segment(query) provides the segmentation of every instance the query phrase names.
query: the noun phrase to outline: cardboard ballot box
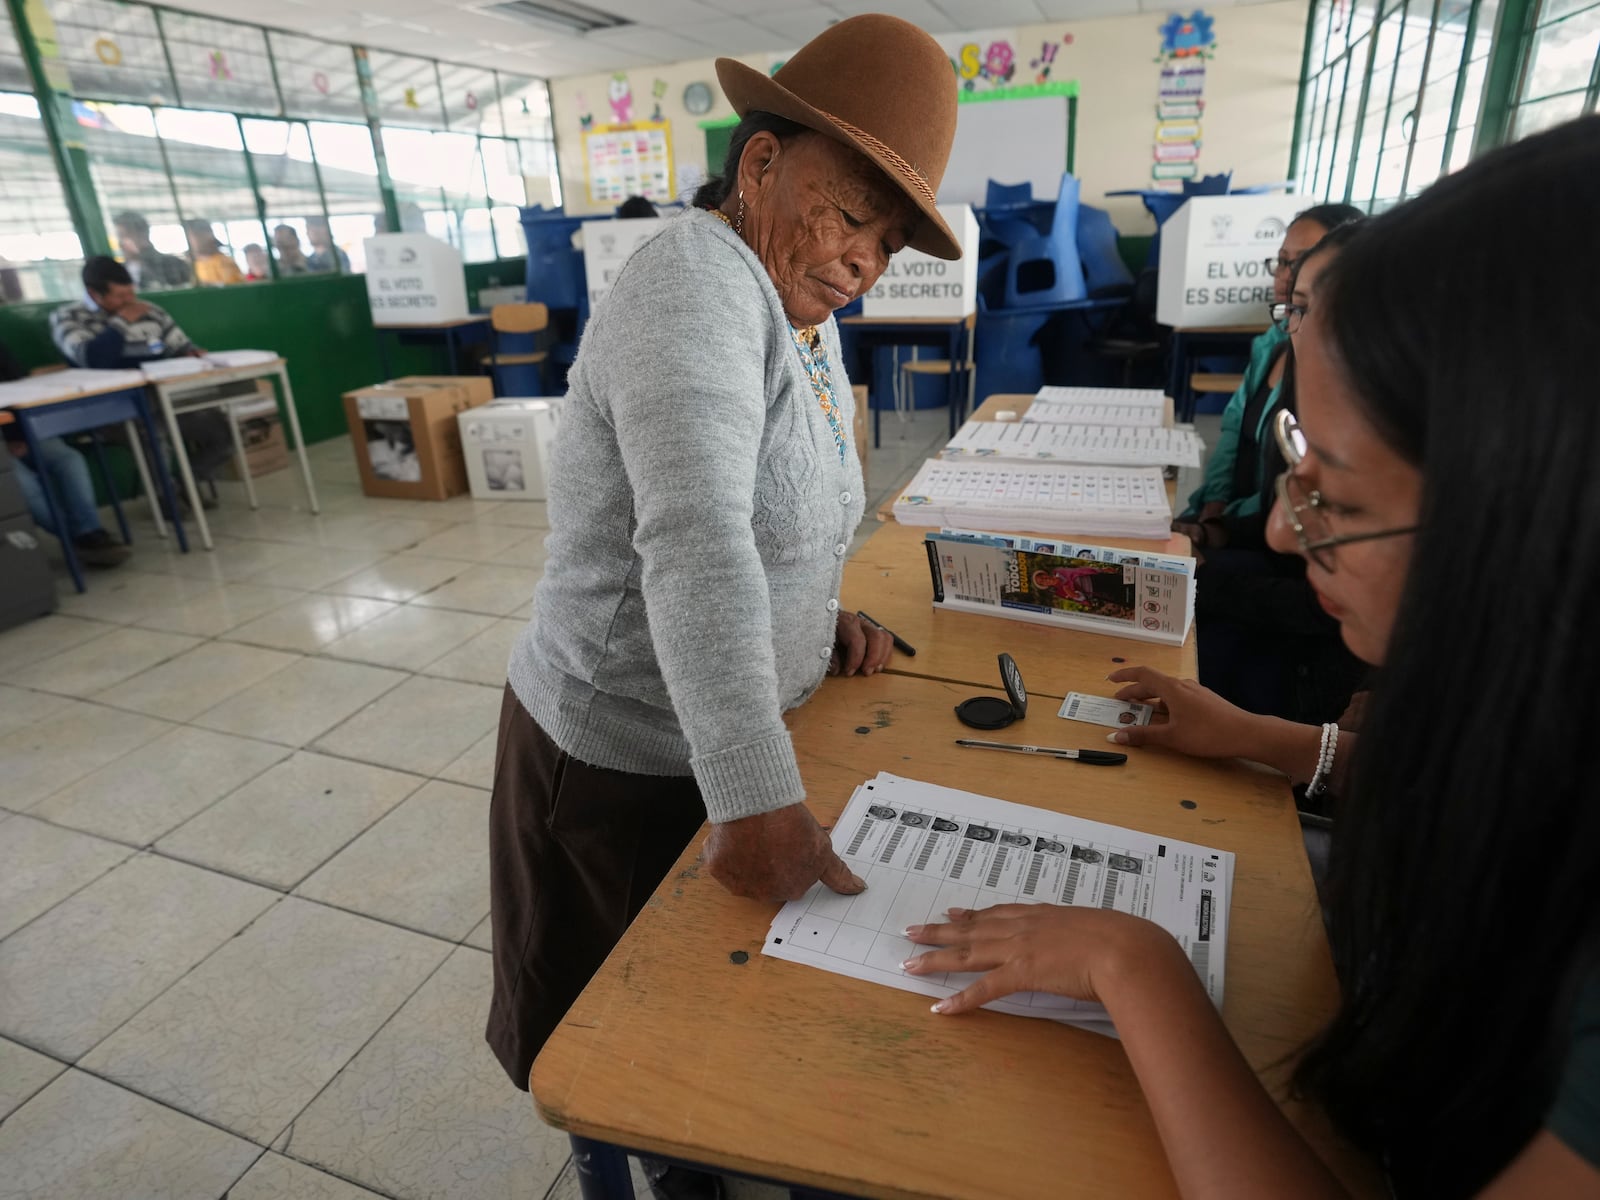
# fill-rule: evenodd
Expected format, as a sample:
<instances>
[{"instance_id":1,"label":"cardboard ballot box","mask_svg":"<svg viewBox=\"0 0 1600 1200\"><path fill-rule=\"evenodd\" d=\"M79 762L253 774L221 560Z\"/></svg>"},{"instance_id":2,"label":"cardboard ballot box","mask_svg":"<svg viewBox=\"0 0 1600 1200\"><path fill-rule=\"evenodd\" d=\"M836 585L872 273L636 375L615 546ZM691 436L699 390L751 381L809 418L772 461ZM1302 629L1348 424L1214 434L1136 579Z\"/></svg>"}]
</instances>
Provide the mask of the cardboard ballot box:
<instances>
[{"instance_id":1,"label":"cardboard ballot box","mask_svg":"<svg viewBox=\"0 0 1600 1200\"><path fill-rule=\"evenodd\" d=\"M229 413L238 426L250 477L258 477L285 468L288 464L288 450L276 399L271 383L265 380L257 380L258 397L233 403L229 407ZM240 478L237 459L228 463L228 475L233 478Z\"/></svg>"},{"instance_id":2,"label":"cardboard ballot box","mask_svg":"<svg viewBox=\"0 0 1600 1200\"><path fill-rule=\"evenodd\" d=\"M457 416L471 494L478 500L545 500L549 448L555 433L560 397L503 398Z\"/></svg>"},{"instance_id":3,"label":"cardboard ballot box","mask_svg":"<svg viewBox=\"0 0 1600 1200\"><path fill-rule=\"evenodd\" d=\"M467 491L468 485L457 419L458 414L493 400L492 382L487 377L409 376L344 394L343 399L364 493L378 497L427 500L444 500Z\"/></svg>"},{"instance_id":4,"label":"cardboard ballot box","mask_svg":"<svg viewBox=\"0 0 1600 1200\"><path fill-rule=\"evenodd\" d=\"M1158 282L1157 319L1161 324L1185 328L1223 327L1267 322L1274 290L1270 261L1276 259L1290 221L1313 202L1308 197L1282 194L1232 194L1191 198L1162 226Z\"/></svg>"}]
</instances>

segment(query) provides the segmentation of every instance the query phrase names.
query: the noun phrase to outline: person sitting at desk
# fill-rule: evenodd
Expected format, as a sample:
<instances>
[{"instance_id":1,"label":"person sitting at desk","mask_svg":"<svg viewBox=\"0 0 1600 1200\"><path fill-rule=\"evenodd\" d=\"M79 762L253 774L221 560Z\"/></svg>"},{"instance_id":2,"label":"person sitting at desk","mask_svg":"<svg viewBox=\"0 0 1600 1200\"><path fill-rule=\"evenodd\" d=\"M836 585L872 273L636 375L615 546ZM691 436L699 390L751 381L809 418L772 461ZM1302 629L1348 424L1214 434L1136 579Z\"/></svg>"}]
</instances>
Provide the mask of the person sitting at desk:
<instances>
[{"instance_id":1,"label":"person sitting at desk","mask_svg":"<svg viewBox=\"0 0 1600 1200\"><path fill-rule=\"evenodd\" d=\"M1249 362L1240 385L1223 411L1221 431L1209 458L1201 486L1189 497L1188 508L1173 522L1173 529L1188 536L1198 551L1227 543L1228 520L1260 513L1260 492L1272 482L1258 477L1260 453L1269 440L1270 421L1279 406L1289 332L1275 321L1252 342ZM1348 204L1324 204L1303 210L1290 224L1277 255L1271 261L1274 305L1288 303L1294 271L1301 258L1332 229L1365 214Z\"/></svg>"},{"instance_id":2,"label":"person sitting at desk","mask_svg":"<svg viewBox=\"0 0 1600 1200\"><path fill-rule=\"evenodd\" d=\"M806 701L827 674L873 674L890 658L892 635L863 623L837 599L846 551L862 514L862 471L850 443L852 393L842 370L833 312L870 288L904 245L950 260L961 254L934 201L954 135L958 98L946 55L927 33L897 18L869 14L833 24L771 76L724 57L717 73L741 122L733 131L723 172L627 260L585 331L549 467L551 538L533 620L513 649L501 718L489 833L495 981L487 1038L515 1086L526 1089L534 1056L681 851L708 817L707 870L733 893L767 899L797 897L818 881L847 894L863 889L812 815L782 712Z\"/></svg>"},{"instance_id":3,"label":"person sitting at desk","mask_svg":"<svg viewBox=\"0 0 1600 1200\"><path fill-rule=\"evenodd\" d=\"M42 467L65 510L66 537L70 537L79 558L85 565L110 568L120 565L132 554L129 548L110 534L101 523L93 484L85 457L59 437L40 439L39 447L43 460ZM62 541L64 537L52 517L41 479L18 426L13 422L2 427L5 443L15 460L17 478L35 523ZM26 374L5 345L0 342L0 382L11 382Z\"/></svg>"},{"instance_id":4,"label":"person sitting at desk","mask_svg":"<svg viewBox=\"0 0 1600 1200\"><path fill-rule=\"evenodd\" d=\"M1298 550L1353 652L1385 669L1374 690L1334 833L1327 916L1341 1005L1295 1066L1293 1092L1319 1102L1342 1133L1382 1162L1399 1197L1593 1197L1600 1194L1600 906L1594 901L1593 858L1600 834L1588 733L1600 724L1600 694L1585 685L1600 669L1592 599L1600 574L1600 479L1591 460L1600 425L1590 359L1600 328L1588 281L1572 264L1600 261L1600 117L1588 116L1498 149L1374 219L1325 274L1296 342L1298 416L1281 423L1287 462L1268 533L1274 547ZM1181 946L1157 925L1122 912L1048 906L1000 906L909 931L912 942L942 947L910 960L910 973L987 972L935 1010L962 1013L996 996L1037 989L1101 1002L1110 1011L1183 1196L1328 1198L1347 1194L1289 1122L1234 1043ZM1480 582L1490 563L1497 576L1526 580L1514 599ZM1528 220L1527 196L1540 196L1538 220Z\"/></svg>"},{"instance_id":5,"label":"person sitting at desk","mask_svg":"<svg viewBox=\"0 0 1600 1200\"><path fill-rule=\"evenodd\" d=\"M81 276L86 298L57 307L49 316L51 336L59 352L73 367L101 369L135 368L145 361L204 354L166 311L139 298L127 268L108 256L93 256L86 260ZM233 455L232 435L221 411L206 410L178 416L195 476L206 479ZM107 441L118 441L125 436L120 428L112 427L101 434Z\"/></svg>"},{"instance_id":6,"label":"person sitting at desk","mask_svg":"<svg viewBox=\"0 0 1600 1200\"><path fill-rule=\"evenodd\" d=\"M184 229L187 236L196 285L230 285L246 282L244 274L231 256L225 253L209 221L197 217L184 221Z\"/></svg>"}]
</instances>

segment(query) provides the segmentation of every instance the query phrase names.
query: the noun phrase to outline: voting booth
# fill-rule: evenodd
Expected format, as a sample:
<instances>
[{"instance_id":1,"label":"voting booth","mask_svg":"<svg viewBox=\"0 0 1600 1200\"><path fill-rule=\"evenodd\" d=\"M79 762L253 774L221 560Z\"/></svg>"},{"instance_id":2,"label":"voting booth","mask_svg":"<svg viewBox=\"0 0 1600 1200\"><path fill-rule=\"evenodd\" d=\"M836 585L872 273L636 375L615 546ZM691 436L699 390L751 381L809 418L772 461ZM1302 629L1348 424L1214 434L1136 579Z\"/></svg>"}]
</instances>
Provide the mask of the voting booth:
<instances>
[{"instance_id":1,"label":"voting booth","mask_svg":"<svg viewBox=\"0 0 1600 1200\"><path fill-rule=\"evenodd\" d=\"M457 417L471 495L480 500L543 500L547 498L548 458L556 427L560 397L505 398L459 413Z\"/></svg>"},{"instance_id":2,"label":"voting booth","mask_svg":"<svg viewBox=\"0 0 1600 1200\"><path fill-rule=\"evenodd\" d=\"M463 319L470 316L461 256L454 247L425 233L380 234L364 240L366 267L365 275L372 318L377 325L432 324Z\"/></svg>"},{"instance_id":3,"label":"voting booth","mask_svg":"<svg viewBox=\"0 0 1600 1200\"><path fill-rule=\"evenodd\" d=\"M630 255L662 227L663 218L639 218L635 219L604 219L584 222L582 226L584 264L589 305L591 313L611 288L620 269Z\"/></svg>"},{"instance_id":4,"label":"voting booth","mask_svg":"<svg viewBox=\"0 0 1600 1200\"><path fill-rule=\"evenodd\" d=\"M1314 202L1303 196L1278 194L1233 194L1191 197L1161 228L1157 307L1157 321L1178 328L1200 328L1260 324L1267 319L1273 289L1272 266L1291 220Z\"/></svg>"},{"instance_id":5,"label":"voting booth","mask_svg":"<svg viewBox=\"0 0 1600 1200\"><path fill-rule=\"evenodd\" d=\"M907 248L893 255L883 275L863 299L862 315L869 318L921 317L961 318L976 312L978 259L978 227L971 205L964 204L939 205L938 210L962 247L962 258L954 261L944 260Z\"/></svg>"}]
</instances>

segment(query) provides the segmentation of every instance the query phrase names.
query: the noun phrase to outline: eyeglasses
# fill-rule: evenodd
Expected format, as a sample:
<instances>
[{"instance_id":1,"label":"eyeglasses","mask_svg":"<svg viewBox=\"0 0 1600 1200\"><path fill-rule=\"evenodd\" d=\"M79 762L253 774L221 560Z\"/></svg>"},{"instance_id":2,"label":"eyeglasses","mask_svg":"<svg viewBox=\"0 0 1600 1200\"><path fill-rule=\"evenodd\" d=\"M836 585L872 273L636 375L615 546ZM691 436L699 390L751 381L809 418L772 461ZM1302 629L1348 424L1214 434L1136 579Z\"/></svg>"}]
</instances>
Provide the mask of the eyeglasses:
<instances>
[{"instance_id":1,"label":"eyeglasses","mask_svg":"<svg viewBox=\"0 0 1600 1200\"><path fill-rule=\"evenodd\" d=\"M1307 306L1281 302L1269 305L1270 320L1283 331L1290 334L1296 333L1308 310Z\"/></svg>"},{"instance_id":2,"label":"eyeglasses","mask_svg":"<svg viewBox=\"0 0 1600 1200\"><path fill-rule=\"evenodd\" d=\"M1385 539L1415 533L1417 526L1347 534L1332 534L1329 528L1326 502L1317 491L1306 492L1296 476L1296 470L1304 461L1308 452L1307 441L1294 415L1287 410L1281 410L1275 418L1274 429L1277 443L1289 468L1278 476L1275 487L1277 501L1295 534L1299 551L1323 570L1330 573L1335 570L1334 549L1345 544Z\"/></svg>"},{"instance_id":3,"label":"eyeglasses","mask_svg":"<svg viewBox=\"0 0 1600 1200\"><path fill-rule=\"evenodd\" d=\"M1268 274L1274 274L1281 272L1292 271L1303 256L1293 257L1286 256L1280 253L1279 255L1265 259L1264 263Z\"/></svg>"}]
</instances>

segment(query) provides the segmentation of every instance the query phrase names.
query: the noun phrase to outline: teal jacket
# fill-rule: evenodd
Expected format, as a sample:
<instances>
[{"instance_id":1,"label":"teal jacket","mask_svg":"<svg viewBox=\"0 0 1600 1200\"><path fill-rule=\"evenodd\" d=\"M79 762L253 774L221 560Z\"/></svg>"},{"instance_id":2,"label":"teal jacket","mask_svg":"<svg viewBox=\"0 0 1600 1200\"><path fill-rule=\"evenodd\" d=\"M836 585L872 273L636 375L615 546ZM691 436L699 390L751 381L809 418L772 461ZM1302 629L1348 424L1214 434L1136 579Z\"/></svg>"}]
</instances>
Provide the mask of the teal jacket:
<instances>
[{"instance_id":1,"label":"teal jacket","mask_svg":"<svg viewBox=\"0 0 1600 1200\"><path fill-rule=\"evenodd\" d=\"M1219 438L1208 462L1202 484L1189 498L1185 520L1193 517L1205 504L1217 501L1225 502L1227 515L1246 516L1260 510L1261 489L1257 489L1246 496L1234 496L1232 490L1242 417L1250 397L1268 374L1278 349L1289 335L1274 324L1253 341L1249 361L1241 383L1224 410ZM1270 419L1277 410L1281 392L1281 384L1273 388L1267 404L1263 407L1256 432L1256 446L1264 445Z\"/></svg>"}]
</instances>

